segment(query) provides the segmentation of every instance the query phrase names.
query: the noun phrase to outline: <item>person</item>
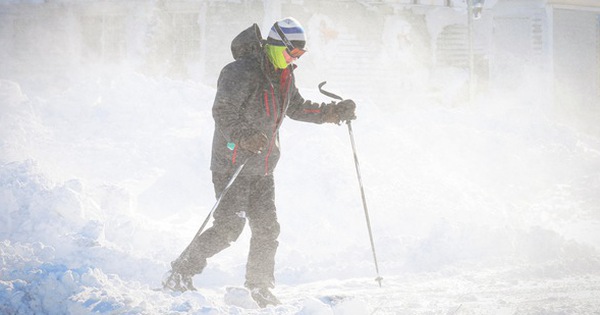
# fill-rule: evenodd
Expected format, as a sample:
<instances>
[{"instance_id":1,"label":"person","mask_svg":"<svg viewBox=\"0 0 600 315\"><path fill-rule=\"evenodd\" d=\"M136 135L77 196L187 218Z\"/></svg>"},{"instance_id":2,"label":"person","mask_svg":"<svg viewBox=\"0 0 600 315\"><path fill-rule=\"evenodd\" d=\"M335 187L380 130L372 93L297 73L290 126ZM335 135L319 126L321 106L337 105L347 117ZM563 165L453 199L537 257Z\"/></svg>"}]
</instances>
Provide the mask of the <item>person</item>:
<instances>
[{"instance_id":1,"label":"person","mask_svg":"<svg viewBox=\"0 0 600 315\"><path fill-rule=\"evenodd\" d=\"M253 25L236 36L231 43L231 50L235 60L224 67L219 76L216 94L212 110L215 126L212 151L211 168L215 194L219 197L240 165L244 166L214 211L212 226L195 237L190 244L171 265L172 269L163 284L165 288L177 291L195 290L192 280L193 276L201 273L207 264L207 259L226 248L239 237L247 220L251 230L250 250L247 260L245 286L260 307L281 304L270 289L274 288L274 264L280 230L274 199L275 194L273 173L280 156L279 128L285 116L297 120L319 124L326 123L337 123L355 119L355 103L351 100L345 100L338 103L320 104L303 99L295 85L294 62L305 53L306 37L303 27L296 19L289 17L274 22L267 39L263 40L257 25Z\"/></svg>"}]
</instances>

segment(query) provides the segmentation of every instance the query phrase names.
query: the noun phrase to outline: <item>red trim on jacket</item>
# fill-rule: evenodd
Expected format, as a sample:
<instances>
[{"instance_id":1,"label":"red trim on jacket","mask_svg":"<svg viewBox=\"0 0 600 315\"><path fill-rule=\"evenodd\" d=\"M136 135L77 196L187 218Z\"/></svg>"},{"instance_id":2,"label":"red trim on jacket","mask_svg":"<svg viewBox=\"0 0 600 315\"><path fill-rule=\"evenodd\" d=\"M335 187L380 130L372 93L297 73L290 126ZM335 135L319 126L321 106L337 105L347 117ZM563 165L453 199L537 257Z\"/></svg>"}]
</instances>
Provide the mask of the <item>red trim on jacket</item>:
<instances>
[{"instance_id":1,"label":"red trim on jacket","mask_svg":"<svg viewBox=\"0 0 600 315\"><path fill-rule=\"evenodd\" d=\"M304 109L304 112L307 113L313 113L317 114L322 112L321 111L320 109Z\"/></svg>"},{"instance_id":2,"label":"red trim on jacket","mask_svg":"<svg viewBox=\"0 0 600 315\"><path fill-rule=\"evenodd\" d=\"M236 163L237 153L238 149L238 145L235 145L234 150L232 156L232 164L235 165Z\"/></svg>"}]
</instances>

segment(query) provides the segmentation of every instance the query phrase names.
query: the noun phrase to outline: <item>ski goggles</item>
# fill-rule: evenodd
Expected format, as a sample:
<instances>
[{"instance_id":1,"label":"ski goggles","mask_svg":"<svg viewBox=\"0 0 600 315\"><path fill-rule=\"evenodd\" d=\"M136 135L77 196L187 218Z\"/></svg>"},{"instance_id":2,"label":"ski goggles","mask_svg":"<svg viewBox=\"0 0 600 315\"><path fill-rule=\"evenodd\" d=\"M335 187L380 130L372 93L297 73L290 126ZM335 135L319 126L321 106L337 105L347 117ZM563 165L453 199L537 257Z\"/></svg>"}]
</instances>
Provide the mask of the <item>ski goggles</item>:
<instances>
[{"instance_id":1,"label":"ski goggles","mask_svg":"<svg viewBox=\"0 0 600 315\"><path fill-rule=\"evenodd\" d=\"M288 53L290 57L297 59L301 57L306 51L304 49L296 47L291 43L285 35L277 23L275 23L275 29L278 34L280 37L286 48L286 52Z\"/></svg>"}]
</instances>

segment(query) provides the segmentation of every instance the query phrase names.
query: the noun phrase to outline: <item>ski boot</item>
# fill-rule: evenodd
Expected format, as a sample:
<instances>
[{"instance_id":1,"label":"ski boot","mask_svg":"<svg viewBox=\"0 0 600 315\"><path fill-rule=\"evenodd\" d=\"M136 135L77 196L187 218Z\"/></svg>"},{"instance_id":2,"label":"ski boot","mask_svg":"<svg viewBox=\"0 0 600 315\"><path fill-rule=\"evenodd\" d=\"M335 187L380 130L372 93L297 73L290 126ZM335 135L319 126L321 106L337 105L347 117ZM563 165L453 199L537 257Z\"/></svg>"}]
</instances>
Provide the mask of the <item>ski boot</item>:
<instances>
[{"instance_id":1,"label":"ski boot","mask_svg":"<svg viewBox=\"0 0 600 315\"><path fill-rule=\"evenodd\" d=\"M257 303L259 307L264 308L269 305L273 305L274 306L282 304L268 288L247 288L250 290L251 296Z\"/></svg>"},{"instance_id":2,"label":"ski boot","mask_svg":"<svg viewBox=\"0 0 600 315\"><path fill-rule=\"evenodd\" d=\"M182 274L174 270L170 270L167 274L165 278L162 283L164 289L167 290L182 292L189 291L196 291L196 289L193 285L193 281L191 275Z\"/></svg>"}]
</instances>

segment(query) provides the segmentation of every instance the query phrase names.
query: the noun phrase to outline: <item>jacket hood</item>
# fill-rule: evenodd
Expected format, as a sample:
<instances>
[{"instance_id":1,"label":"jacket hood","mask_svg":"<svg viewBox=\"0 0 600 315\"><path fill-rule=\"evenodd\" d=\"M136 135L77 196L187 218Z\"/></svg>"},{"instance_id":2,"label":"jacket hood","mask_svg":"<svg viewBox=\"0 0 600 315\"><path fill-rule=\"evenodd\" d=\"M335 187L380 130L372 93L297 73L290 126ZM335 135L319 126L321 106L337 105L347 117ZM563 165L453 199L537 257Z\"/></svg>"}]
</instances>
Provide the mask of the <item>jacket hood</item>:
<instances>
[{"instance_id":1,"label":"jacket hood","mask_svg":"<svg viewBox=\"0 0 600 315\"><path fill-rule=\"evenodd\" d=\"M250 27L243 31L234 38L231 44L231 49L233 57L236 60L240 58L245 56L254 55L261 51L262 45L262 38L260 30L256 23Z\"/></svg>"}]
</instances>

